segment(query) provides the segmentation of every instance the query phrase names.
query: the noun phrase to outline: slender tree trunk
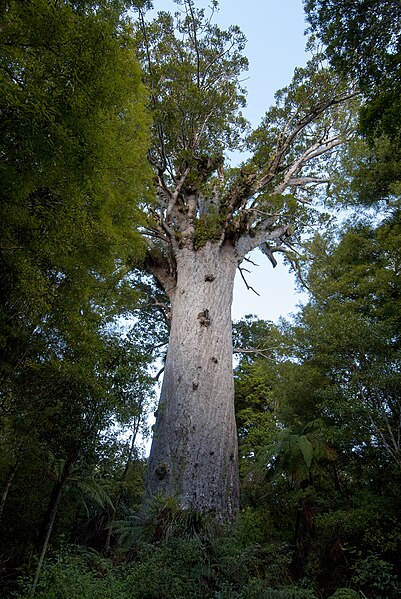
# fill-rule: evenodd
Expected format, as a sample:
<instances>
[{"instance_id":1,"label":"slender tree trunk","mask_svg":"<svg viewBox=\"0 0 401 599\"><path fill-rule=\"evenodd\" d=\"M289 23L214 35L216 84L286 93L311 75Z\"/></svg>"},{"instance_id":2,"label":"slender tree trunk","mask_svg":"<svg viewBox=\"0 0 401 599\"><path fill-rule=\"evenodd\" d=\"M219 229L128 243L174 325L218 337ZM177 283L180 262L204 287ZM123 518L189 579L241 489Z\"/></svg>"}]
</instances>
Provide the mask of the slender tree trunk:
<instances>
[{"instance_id":1,"label":"slender tree trunk","mask_svg":"<svg viewBox=\"0 0 401 599\"><path fill-rule=\"evenodd\" d=\"M58 481L54 485L44 519L41 529L40 540L40 553L34 579L30 593L30 597L34 597L37 585L50 539L62 495L72 464L72 459L67 459L64 464L63 468Z\"/></svg>"},{"instance_id":2,"label":"slender tree trunk","mask_svg":"<svg viewBox=\"0 0 401 599\"><path fill-rule=\"evenodd\" d=\"M125 465L124 470L119 482L118 492L112 508L112 512L107 527L107 534L104 551L107 556L110 552L111 548L111 542L113 527L118 511L123 494L124 486L132 460L132 457L134 452L136 440L138 434L141 421L141 417L138 417L133 433L130 445L127 459Z\"/></svg>"},{"instance_id":3,"label":"slender tree trunk","mask_svg":"<svg viewBox=\"0 0 401 599\"><path fill-rule=\"evenodd\" d=\"M158 496L175 497L183 509L189 508L215 514L219 520L230 520L239 507L238 453L234 406L234 392L232 366L232 338L231 309L233 288L237 259L234 248L226 243L222 247L207 241L207 245L197 251L186 248L177 251L177 285L171 293L172 317L170 337L162 387L149 462L146 489L146 498Z\"/></svg>"},{"instance_id":4,"label":"slender tree trunk","mask_svg":"<svg viewBox=\"0 0 401 599\"><path fill-rule=\"evenodd\" d=\"M0 504L0 522L1 522L3 515L5 505L7 500L8 494L12 484L14 478L18 469L19 464L20 460L20 457L18 457L8 476L4 490L1 497Z\"/></svg>"}]
</instances>

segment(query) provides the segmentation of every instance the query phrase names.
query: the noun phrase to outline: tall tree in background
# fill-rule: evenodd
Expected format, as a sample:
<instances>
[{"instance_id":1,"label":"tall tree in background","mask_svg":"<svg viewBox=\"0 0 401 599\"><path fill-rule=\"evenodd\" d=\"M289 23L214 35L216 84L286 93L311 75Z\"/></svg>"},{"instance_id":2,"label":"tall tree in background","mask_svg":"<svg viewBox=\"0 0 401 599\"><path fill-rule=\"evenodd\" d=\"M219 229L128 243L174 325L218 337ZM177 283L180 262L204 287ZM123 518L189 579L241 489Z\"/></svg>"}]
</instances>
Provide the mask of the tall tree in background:
<instances>
[{"instance_id":1,"label":"tall tree in background","mask_svg":"<svg viewBox=\"0 0 401 599\"><path fill-rule=\"evenodd\" d=\"M149 127L140 69L135 57L129 24L124 17L126 6L125 2L50 2L46 0L36 0L26 3L12 1L2 4L0 11L0 72L2 91L0 102L0 126L2 133L0 144L0 324L0 394L4 407L26 369L45 362L48 356L60 358L68 352L80 352L101 319L95 308L112 311L118 303L113 288L118 278L116 270L128 254L140 253L140 242L134 230L139 218L138 203L143 196L148 178L146 155Z\"/></svg>"},{"instance_id":2,"label":"tall tree in background","mask_svg":"<svg viewBox=\"0 0 401 599\"><path fill-rule=\"evenodd\" d=\"M304 4L311 31L325 46L325 52L334 68L343 76L349 77L356 81L366 100L360 111L360 132L368 143L368 148L364 148L362 155L355 161L353 188L358 192L359 200L370 203L398 193L401 177L401 130L400 111L401 86L400 82L401 66L401 5L399 1L385 0L376 3L369 0L348 0L341 2L334 0L305 0Z\"/></svg>"},{"instance_id":3,"label":"tall tree in background","mask_svg":"<svg viewBox=\"0 0 401 599\"><path fill-rule=\"evenodd\" d=\"M305 0L305 9L312 29L327 46L327 53L336 68L351 75L356 78L367 95L374 94L378 91L392 88L396 80L396 76L400 68L398 57L401 51L400 39L401 21L401 4L396 0L384 0L380 2L372 2L368 0L346 0L340 3L335 0Z\"/></svg>"},{"instance_id":4,"label":"tall tree in background","mask_svg":"<svg viewBox=\"0 0 401 599\"><path fill-rule=\"evenodd\" d=\"M145 106L146 98L126 11L132 3L120 2L63 1L35 0L24 2L11 0L0 5L0 281L0 387L1 469L2 556L9 569L20 566L35 541L43 561L65 485L73 467L84 470L93 462L101 428L108 426L112 418L117 419L119 393L115 393L117 370L121 373L121 364L110 365L106 353L112 353L103 328L116 314L133 304L135 293L126 294L120 280L126 258L141 255L141 239L135 232L140 220L139 204L146 193L150 172L147 159L150 120ZM63 464L58 478L51 489L51 472L54 462ZM140 411L130 384L124 386L131 391L131 418ZM132 380L143 377L143 363L133 365Z\"/></svg>"},{"instance_id":5,"label":"tall tree in background","mask_svg":"<svg viewBox=\"0 0 401 599\"><path fill-rule=\"evenodd\" d=\"M275 326L261 321L244 320L235 327L254 352L242 354L236 371L236 402L242 457L243 504L267 512L266 529L270 524L282 538L287 538L293 553L291 569L295 576L318 575L320 587L337 587L346 570L356 572L371 555L380 555L399 571L399 505L401 417L400 386L400 214L395 209L379 225L376 218L353 219L334 232L319 234L304 246L306 259L300 268L310 293L309 302L300 309L295 318ZM373 586L377 578L372 567L359 582L355 576L353 582L367 587L372 596L391 596L390 592L380 594Z\"/></svg>"},{"instance_id":6,"label":"tall tree in background","mask_svg":"<svg viewBox=\"0 0 401 599\"><path fill-rule=\"evenodd\" d=\"M363 433L363 441L355 439L354 443L361 455L365 449L377 452L382 459L401 466L400 452L401 416L399 393L400 385L400 268L400 213L396 210L376 226L366 222L357 222L344 229L339 243L319 235L310 248L315 257L307 275L309 284L315 295L310 304L301 314L294 335L299 341L297 360L316 365L330 380L333 398L327 402L327 415L332 411L336 424L351 436Z\"/></svg>"},{"instance_id":7,"label":"tall tree in background","mask_svg":"<svg viewBox=\"0 0 401 599\"><path fill-rule=\"evenodd\" d=\"M12 1L2 4L0 11L0 75L1 79L0 126L2 133L0 145L0 268L2 284L0 304L0 318L2 333L0 349L5 363L14 362L10 369L21 359L34 332L57 298L62 298L65 288L76 291L75 299L88 297L116 267L116 261L140 251L139 237L135 235L135 226L139 219L138 205L143 196L149 173L146 160L149 126L140 71L135 55L129 24L124 18L125 2L50 2L46 0L35 0L27 3Z\"/></svg>"},{"instance_id":8,"label":"tall tree in background","mask_svg":"<svg viewBox=\"0 0 401 599\"><path fill-rule=\"evenodd\" d=\"M157 204L149 218L145 233L148 243L146 266L169 296L172 312L170 339L148 470L146 494L148 498L159 495L176 497L182 507L214 512L219 519L231 518L238 508L238 472L232 365L231 307L234 277L238 266L252 250L259 246L275 266L274 252L288 249L287 241L299 233L314 216L309 202L319 196L315 187L329 179L330 163L353 123L343 105L352 95L316 58L305 68L296 70L292 84L277 94L277 103L266 115L258 129L248 136L246 144L253 156L238 169L225 166L226 152L244 148L246 124L240 113L245 101L240 79L248 63L241 55L246 40L236 26L222 32L207 14L191 0L178 0L179 10L175 16L163 12L151 23L146 23L141 9L138 36L141 45L140 56L151 95L154 123L150 159L154 169Z\"/></svg>"}]
</instances>

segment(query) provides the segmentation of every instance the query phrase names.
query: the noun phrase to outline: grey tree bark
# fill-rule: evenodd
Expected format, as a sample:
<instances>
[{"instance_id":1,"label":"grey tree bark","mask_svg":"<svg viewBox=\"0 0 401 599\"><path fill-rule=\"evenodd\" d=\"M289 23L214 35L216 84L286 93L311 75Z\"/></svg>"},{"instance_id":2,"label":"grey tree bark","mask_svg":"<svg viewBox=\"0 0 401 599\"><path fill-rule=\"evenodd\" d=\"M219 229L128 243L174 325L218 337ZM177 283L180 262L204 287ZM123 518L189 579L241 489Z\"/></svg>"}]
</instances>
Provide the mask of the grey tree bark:
<instances>
[{"instance_id":1,"label":"grey tree bark","mask_svg":"<svg viewBox=\"0 0 401 599\"><path fill-rule=\"evenodd\" d=\"M230 520L239 508L238 453L234 405L234 390L232 370L232 336L231 309L234 279L238 261L234 246L227 243L222 245L208 241L205 246L196 251L185 247L176 252L177 280L175 288L170 291L172 318L170 338L161 393L149 462L146 491L148 499L159 495L177 497L180 507L213 513L221 520Z\"/></svg>"}]
</instances>

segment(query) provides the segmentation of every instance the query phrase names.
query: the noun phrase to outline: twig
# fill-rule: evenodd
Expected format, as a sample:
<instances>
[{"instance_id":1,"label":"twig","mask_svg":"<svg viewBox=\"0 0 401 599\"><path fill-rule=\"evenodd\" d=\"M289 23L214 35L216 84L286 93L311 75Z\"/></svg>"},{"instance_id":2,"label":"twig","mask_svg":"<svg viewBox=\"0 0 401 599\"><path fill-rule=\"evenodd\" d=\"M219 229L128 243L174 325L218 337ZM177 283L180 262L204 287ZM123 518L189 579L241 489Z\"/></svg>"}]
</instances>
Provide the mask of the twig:
<instances>
[{"instance_id":1,"label":"twig","mask_svg":"<svg viewBox=\"0 0 401 599\"><path fill-rule=\"evenodd\" d=\"M260 297L260 295L253 287L248 284L243 274L243 272L244 270L248 272L247 269L242 269L242 268L238 266L238 269L245 284L248 290L249 290L253 291L256 295Z\"/></svg>"},{"instance_id":2,"label":"twig","mask_svg":"<svg viewBox=\"0 0 401 599\"><path fill-rule=\"evenodd\" d=\"M244 259L247 263L248 262L254 266L258 267L259 265L248 258L245 257Z\"/></svg>"},{"instance_id":3,"label":"twig","mask_svg":"<svg viewBox=\"0 0 401 599\"><path fill-rule=\"evenodd\" d=\"M158 382L159 378L164 371L165 369L164 365L157 373L154 377L153 377L156 382L157 380Z\"/></svg>"}]
</instances>

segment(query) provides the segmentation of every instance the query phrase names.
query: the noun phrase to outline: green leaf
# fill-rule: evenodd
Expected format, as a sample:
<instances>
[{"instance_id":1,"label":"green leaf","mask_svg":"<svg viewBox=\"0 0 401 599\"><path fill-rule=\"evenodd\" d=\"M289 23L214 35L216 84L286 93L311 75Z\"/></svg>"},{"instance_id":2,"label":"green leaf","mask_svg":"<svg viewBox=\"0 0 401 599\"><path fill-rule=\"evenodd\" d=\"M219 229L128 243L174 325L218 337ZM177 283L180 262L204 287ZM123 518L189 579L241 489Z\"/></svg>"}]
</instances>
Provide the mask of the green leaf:
<instances>
[{"instance_id":1,"label":"green leaf","mask_svg":"<svg viewBox=\"0 0 401 599\"><path fill-rule=\"evenodd\" d=\"M309 439L304 435L300 436L298 441L300 450L301 450L304 460L308 468L308 469L312 466L311 465L313 458L313 446Z\"/></svg>"}]
</instances>

